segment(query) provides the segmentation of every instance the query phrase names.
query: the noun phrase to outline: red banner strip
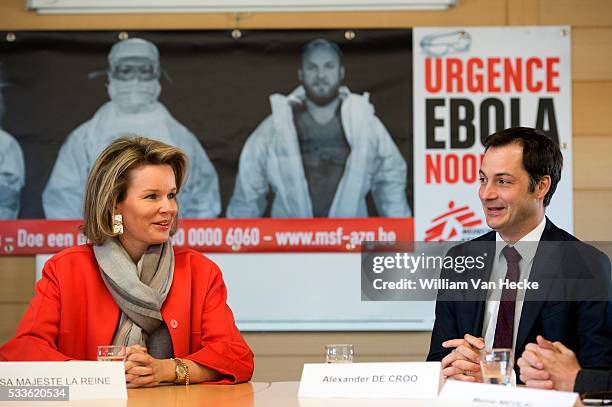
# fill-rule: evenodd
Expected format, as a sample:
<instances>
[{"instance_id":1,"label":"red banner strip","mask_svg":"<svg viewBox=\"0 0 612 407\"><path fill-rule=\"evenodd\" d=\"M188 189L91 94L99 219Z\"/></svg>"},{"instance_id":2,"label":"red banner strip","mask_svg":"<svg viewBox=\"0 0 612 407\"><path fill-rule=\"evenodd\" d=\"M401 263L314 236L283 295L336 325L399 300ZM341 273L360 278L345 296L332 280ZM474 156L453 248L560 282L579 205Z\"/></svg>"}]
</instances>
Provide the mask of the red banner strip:
<instances>
[{"instance_id":1,"label":"red banner strip","mask_svg":"<svg viewBox=\"0 0 612 407\"><path fill-rule=\"evenodd\" d=\"M412 241L414 236L413 218L331 218L281 219L259 218L261 219L217 219L181 220L178 230L172 239L175 246L189 247L199 251L212 253L217 252L242 253L249 252L355 252L360 250L362 241ZM83 221L33 220L18 220L16 221L0 221L0 255L25 255L55 253L65 248L86 243L86 239L78 230Z\"/></svg>"}]
</instances>

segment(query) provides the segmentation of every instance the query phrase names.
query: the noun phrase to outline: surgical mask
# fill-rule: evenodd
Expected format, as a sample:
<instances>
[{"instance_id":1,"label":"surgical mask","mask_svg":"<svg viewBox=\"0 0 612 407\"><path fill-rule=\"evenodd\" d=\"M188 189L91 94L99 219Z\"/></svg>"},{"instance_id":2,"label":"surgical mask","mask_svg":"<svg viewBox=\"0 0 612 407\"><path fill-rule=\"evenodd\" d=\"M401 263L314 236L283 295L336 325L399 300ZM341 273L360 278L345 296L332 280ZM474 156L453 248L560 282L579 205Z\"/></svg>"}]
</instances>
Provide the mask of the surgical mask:
<instances>
[{"instance_id":1,"label":"surgical mask","mask_svg":"<svg viewBox=\"0 0 612 407\"><path fill-rule=\"evenodd\" d=\"M119 80L109 76L109 82L107 86L108 94L111 100L118 105L119 109L122 113L137 113L145 111L152 108L154 103L157 101L161 91L161 86L158 80L142 81L135 78L128 81Z\"/></svg>"}]
</instances>

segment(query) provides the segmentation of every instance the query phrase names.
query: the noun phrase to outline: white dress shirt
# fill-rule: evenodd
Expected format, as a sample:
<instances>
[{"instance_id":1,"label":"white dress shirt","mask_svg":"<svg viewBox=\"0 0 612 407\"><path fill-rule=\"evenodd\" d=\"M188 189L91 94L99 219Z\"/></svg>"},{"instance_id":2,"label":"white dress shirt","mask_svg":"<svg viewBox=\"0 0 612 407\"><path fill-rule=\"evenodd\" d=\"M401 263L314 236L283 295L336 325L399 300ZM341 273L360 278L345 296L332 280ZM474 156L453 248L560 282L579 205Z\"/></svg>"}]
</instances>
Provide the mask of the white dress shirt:
<instances>
[{"instance_id":1,"label":"white dress shirt","mask_svg":"<svg viewBox=\"0 0 612 407\"><path fill-rule=\"evenodd\" d=\"M546 222L546 217L543 217L542 221L531 231L512 246L518 251L521 256L519 267L520 274L519 281L528 280L537 248L538 245L532 242L539 242L545 228ZM485 348L489 349L493 348L498 313L502 289L496 284L496 289L487 291L487 301L485 305L485 313L482 333L485 343ZM496 233L496 246L495 255L490 278L490 281L498 282L506 278L507 266L507 262L501 251L508 243L504 241L498 233ZM517 289L517 292L514 317L512 348L515 349L517 335L525 294L525 289ZM521 355L515 355L516 358Z\"/></svg>"}]
</instances>

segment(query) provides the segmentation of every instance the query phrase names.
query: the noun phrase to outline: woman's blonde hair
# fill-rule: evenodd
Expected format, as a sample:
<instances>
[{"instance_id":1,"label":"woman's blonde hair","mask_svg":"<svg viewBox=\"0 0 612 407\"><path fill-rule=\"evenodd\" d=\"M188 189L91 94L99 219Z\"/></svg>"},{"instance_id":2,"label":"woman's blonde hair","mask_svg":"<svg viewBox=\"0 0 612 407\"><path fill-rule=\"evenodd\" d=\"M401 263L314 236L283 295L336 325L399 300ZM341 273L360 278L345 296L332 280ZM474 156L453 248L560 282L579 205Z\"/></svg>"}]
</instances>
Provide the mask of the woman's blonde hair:
<instances>
[{"instance_id":1,"label":"woman's blonde hair","mask_svg":"<svg viewBox=\"0 0 612 407\"><path fill-rule=\"evenodd\" d=\"M177 195L186 177L188 162L186 154L180 149L158 141L135 135L128 134L113 141L97 158L89 174L86 186L84 200L84 224L81 229L89 241L96 245L101 245L109 238L116 236L112 226L115 206L125 198L127 192L129 171L145 165L170 165L174 172L177 190ZM176 230L177 224L176 218L171 227L171 236Z\"/></svg>"}]
</instances>

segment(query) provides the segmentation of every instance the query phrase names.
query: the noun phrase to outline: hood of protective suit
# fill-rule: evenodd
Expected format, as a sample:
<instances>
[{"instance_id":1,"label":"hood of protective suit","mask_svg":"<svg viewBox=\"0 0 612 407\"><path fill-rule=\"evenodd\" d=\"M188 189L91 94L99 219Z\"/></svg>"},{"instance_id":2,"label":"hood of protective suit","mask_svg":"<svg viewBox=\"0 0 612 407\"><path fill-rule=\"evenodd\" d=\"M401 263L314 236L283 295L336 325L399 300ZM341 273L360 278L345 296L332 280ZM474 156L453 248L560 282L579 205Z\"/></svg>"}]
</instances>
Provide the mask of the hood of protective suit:
<instances>
[{"instance_id":1,"label":"hood of protective suit","mask_svg":"<svg viewBox=\"0 0 612 407\"><path fill-rule=\"evenodd\" d=\"M287 97L288 101L292 106L303 105L307 98L305 89L302 84L291 92ZM338 94L341 100L345 100L351 93L347 86L341 86L338 91Z\"/></svg>"},{"instance_id":2,"label":"hood of protective suit","mask_svg":"<svg viewBox=\"0 0 612 407\"><path fill-rule=\"evenodd\" d=\"M131 38L126 40L120 41L114 44L111 49L108 56L108 62L110 66L118 63L122 58L132 58L134 57L145 58L151 61L154 65L159 65L159 52L155 44L142 38Z\"/></svg>"}]
</instances>

